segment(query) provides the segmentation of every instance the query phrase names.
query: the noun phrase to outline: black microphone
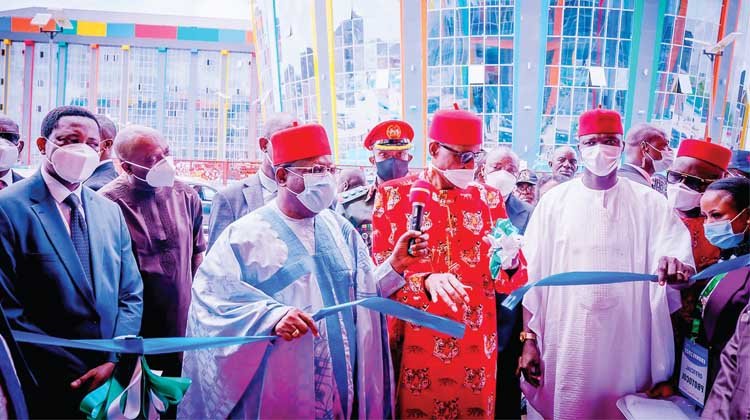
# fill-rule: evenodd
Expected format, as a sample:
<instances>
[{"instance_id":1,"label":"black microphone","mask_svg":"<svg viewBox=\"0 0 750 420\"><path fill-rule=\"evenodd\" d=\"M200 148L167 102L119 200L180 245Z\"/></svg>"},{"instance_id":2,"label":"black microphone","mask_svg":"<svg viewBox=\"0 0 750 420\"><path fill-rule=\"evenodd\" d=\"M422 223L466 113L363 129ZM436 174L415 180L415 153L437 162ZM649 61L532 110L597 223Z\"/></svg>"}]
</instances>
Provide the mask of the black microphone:
<instances>
[{"instance_id":1,"label":"black microphone","mask_svg":"<svg viewBox=\"0 0 750 420\"><path fill-rule=\"evenodd\" d=\"M429 199L431 185L426 181L420 179L414 182L410 190L409 198L412 205L412 209L410 230L421 231L421 228L425 205ZM411 251L411 248L415 241L413 237L409 242L408 251L410 255L414 256Z\"/></svg>"}]
</instances>

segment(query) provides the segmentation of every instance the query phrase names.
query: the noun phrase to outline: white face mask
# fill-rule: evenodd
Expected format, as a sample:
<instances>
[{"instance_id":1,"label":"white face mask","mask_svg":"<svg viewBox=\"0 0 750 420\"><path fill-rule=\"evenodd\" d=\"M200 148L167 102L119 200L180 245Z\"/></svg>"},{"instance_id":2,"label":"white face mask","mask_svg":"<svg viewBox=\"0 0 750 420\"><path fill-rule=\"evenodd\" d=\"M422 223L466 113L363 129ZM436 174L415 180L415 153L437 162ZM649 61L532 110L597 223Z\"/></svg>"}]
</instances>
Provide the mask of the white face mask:
<instances>
[{"instance_id":1,"label":"white face mask","mask_svg":"<svg viewBox=\"0 0 750 420\"><path fill-rule=\"evenodd\" d=\"M474 181L474 169L462 169L442 170L432 165L432 168L439 173L448 181L458 189L464 189L468 188L469 184Z\"/></svg>"},{"instance_id":2,"label":"white face mask","mask_svg":"<svg viewBox=\"0 0 750 420\"><path fill-rule=\"evenodd\" d=\"M301 175L290 170L290 172L297 176L303 177L305 187L302 192L297 193L287 188L289 192L295 195L302 205L306 207L311 212L317 214L327 208L332 204L336 194L336 190L333 177L330 173L318 174L314 174L310 173Z\"/></svg>"},{"instance_id":3,"label":"white face mask","mask_svg":"<svg viewBox=\"0 0 750 420\"><path fill-rule=\"evenodd\" d=\"M487 174L485 179L488 184L493 187L500 191L503 197L507 197L515 188L517 179L513 174L505 170L500 170Z\"/></svg>"},{"instance_id":4,"label":"white face mask","mask_svg":"<svg viewBox=\"0 0 750 420\"><path fill-rule=\"evenodd\" d=\"M142 181L155 188L164 187L172 187L174 183L176 172L172 156L168 156L155 164L150 168L145 167L128 161L122 161L130 164L130 165L139 167L148 171L145 179L140 178L133 173L132 176Z\"/></svg>"},{"instance_id":5,"label":"white face mask","mask_svg":"<svg viewBox=\"0 0 750 420\"><path fill-rule=\"evenodd\" d=\"M696 208L700 206L700 201L702 194L687 187L681 183L676 184L668 184L667 189L667 193L668 203L671 208L683 211L688 211Z\"/></svg>"},{"instance_id":6,"label":"white face mask","mask_svg":"<svg viewBox=\"0 0 750 420\"><path fill-rule=\"evenodd\" d=\"M653 166L656 173L665 171L671 167L674 161L675 157L674 150L670 149L664 150L659 150L650 144L648 143L644 143L648 146L654 150L660 153L662 157L660 160L654 160L648 153L644 153L644 160L648 156L652 161Z\"/></svg>"},{"instance_id":7,"label":"white face mask","mask_svg":"<svg viewBox=\"0 0 750 420\"><path fill-rule=\"evenodd\" d=\"M10 169L14 167L18 160L19 154L18 148L17 146L7 142L0 142L0 171L5 171Z\"/></svg>"},{"instance_id":8,"label":"white face mask","mask_svg":"<svg viewBox=\"0 0 750 420\"><path fill-rule=\"evenodd\" d=\"M99 155L95 150L86 144L78 143L69 144L64 146L57 146L52 141L46 140L45 153L46 158L51 164L56 174L68 182L73 183L79 183L89 178L99 164Z\"/></svg>"},{"instance_id":9,"label":"white face mask","mask_svg":"<svg viewBox=\"0 0 750 420\"><path fill-rule=\"evenodd\" d=\"M595 175L602 177L610 174L617 168L622 150L621 146L615 146L600 144L587 147L580 147L582 161L585 168Z\"/></svg>"}]
</instances>

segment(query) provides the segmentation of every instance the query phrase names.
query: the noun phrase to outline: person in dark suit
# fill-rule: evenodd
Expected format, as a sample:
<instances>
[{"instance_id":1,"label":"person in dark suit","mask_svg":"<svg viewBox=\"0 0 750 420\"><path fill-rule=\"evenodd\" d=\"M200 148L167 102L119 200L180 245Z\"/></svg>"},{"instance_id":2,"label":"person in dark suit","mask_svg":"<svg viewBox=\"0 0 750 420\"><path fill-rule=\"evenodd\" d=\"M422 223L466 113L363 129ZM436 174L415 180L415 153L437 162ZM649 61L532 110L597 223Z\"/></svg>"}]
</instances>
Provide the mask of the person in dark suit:
<instances>
[{"instance_id":1,"label":"person in dark suit","mask_svg":"<svg viewBox=\"0 0 750 420\"><path fill-rule=\"evenodd\" d=\"M496 293L497 324L497 338L498 346L495 410L495 417L515 419L520 418L521 396L520 381L516 374L516 368L521 352L521 344L517 338L521 330L521 319L520 308L513 310L504 309L501 305L507 294ZM500 146L490 150L487 154L483 169L483 176L486 184L499 190L504 200L506 212L511 222L523 235L533 210L531 205L520 199L513 193L520 173L519 168L519 158L511 149L505 146Z\"/></svg>"},{"instance_id":2,"label":"person in dark suit","mask_svg":"<svg viewBox=\"0 0 750 420\"><path fill-rule=\"evenodd\" d=\"M259 138L259 146L264 155L259 171L242 181L229 186L216 194L213 198L211 212L209 217L208 244L209 249L227 226L248 213L262 206L269 201L276 197L277 189L273 167L270 162L271 148L270 137L276 132L291 127L295 119L292 115L284 113L279 113L269 117L264 127L263 136Z\"/></svg>"},{"instance_id":3,"label":"person in dark suit","mask_svg":"<svg viewBox=\"0 0 750 420\"><path fill-rule=\"evenodd\" d=\"M0 115L0 190L14 183L22 180L23 176L12 170L13 166L17 163L19 156L24 147L24 141L20 139L19 125L6 116Z\"/></svg>"},{"instance_id":4,"label":"person in dark suit","mask_svg":"<svg viewBox=\"0 0 750 420\"><path fill-rule=\"evenodd\" d=\"M98 164L99 128L94 116L84 108L65 106L53 109L45 116L37 146L45 159L39 171L32 176L0 192L0 300L12 329L70 339L102 339L138 334L141 322L143 285L131 248L131 239L120 207L81 184ZM21 349L38 385L25 383L24 388L32 417L51 418L81 417L78 407L85 394L103 384L112 374L117 355L102 352L78 350L46 345L22 344Z\"/></svg>"},{"instance_id":5,"label":"person in dark suit","mask_svg":"<svg viewBox=\"0 0 750 420\"><path fill-rule=\"evenodd\" d=\"M670 148L666 133L653 125L643 123L634 125L626 134L624 154L625 161L618 171L618 176L626 178L643 185L651 187L666 196L666 179L659 173L667 170L672 164L674 160L674 151Z\"/></svg>"},{"instance_id":6,"label":"person in dark suit","mask_svg":"<svg viewBox=\"0 0 750 420\"><path fill-rule=\"evenodd\" d=\"M114 139L117 133L117 128L114 122L106 116L99 114L96 118L100 128L100 136L101 140L99 144L99 163L93 173L83 184L95 191L97 191L110 182L117 178L118 175L111 157L111 152Z\"/></svg>"}]
</instances>

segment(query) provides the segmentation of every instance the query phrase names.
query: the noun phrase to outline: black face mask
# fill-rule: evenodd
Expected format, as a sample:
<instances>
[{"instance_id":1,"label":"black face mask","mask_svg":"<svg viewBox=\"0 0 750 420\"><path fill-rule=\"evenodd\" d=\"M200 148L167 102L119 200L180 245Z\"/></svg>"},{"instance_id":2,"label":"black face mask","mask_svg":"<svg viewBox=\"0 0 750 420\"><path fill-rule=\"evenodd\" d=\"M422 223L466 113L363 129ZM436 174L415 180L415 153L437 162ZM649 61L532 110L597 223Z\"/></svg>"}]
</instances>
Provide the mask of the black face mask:
<instances>
[{"instance_id":1,"label":"black face mask","mask_svg":"<svg viewBox=\"0 0 750 420\"><path fill-rule=\"evenodd\" d=\"M375 162L378 177L382 180L387 181L403 177L407 175L409 162L401 159L394 158L390 158L383 161Z\"/></svg>"}]
</instances>

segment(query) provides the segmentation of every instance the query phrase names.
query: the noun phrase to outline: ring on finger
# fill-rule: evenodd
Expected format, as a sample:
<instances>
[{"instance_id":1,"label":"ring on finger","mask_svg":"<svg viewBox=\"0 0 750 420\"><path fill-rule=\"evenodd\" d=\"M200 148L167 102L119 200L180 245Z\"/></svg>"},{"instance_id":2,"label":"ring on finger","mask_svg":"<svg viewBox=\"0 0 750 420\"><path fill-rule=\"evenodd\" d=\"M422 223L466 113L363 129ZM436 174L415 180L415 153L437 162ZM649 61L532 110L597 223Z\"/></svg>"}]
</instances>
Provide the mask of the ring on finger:
<instances>
[{"instance_id":1,"label":"ring on finger","mask_svg":"<svg viewBox=\"0 0 750 420\"><path fill-rule=\"evenodd\" d=\"M299 329L295 328L295 329L291 334L292 337L297 337L301 334L300 333Z\"/></svg>"}]
</instances>

